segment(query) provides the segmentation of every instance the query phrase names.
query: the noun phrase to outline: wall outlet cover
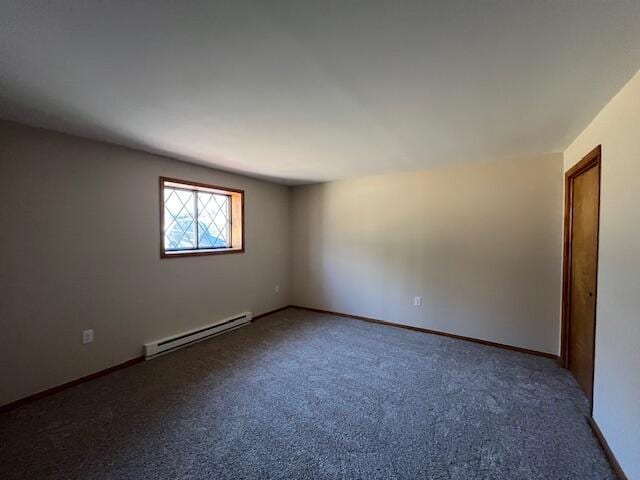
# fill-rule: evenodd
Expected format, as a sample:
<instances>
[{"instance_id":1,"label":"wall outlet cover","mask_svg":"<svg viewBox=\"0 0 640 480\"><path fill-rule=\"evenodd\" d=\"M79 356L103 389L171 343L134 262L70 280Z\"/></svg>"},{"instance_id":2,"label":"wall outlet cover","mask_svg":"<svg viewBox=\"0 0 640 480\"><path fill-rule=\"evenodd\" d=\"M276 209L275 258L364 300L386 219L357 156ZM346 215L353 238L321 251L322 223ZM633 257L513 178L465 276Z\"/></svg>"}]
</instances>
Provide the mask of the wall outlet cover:
<instances>
[{"instance_id":1,"label":"wall outlet cover","mask_svg":"<svg viewBox=\"0 0 640 480\"><path fill-rule=\"evenodd\" d=\"M93 329L88 329L90 330L84 330L82 333L82 340L83 344L93 343L94 339L94 333Z\"/></svg>"}]
</instances>

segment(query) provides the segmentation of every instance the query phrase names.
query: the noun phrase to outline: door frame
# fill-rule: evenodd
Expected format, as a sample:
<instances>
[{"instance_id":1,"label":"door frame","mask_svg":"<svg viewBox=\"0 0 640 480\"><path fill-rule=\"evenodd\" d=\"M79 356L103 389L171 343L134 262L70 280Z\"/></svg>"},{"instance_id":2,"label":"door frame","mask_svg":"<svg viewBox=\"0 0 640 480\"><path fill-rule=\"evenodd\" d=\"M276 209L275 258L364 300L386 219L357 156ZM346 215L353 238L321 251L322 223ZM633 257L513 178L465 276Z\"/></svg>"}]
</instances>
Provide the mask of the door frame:
<instances>
[{"instance_id":1,"label":"door frame","mask_svg":"<svg viewBox=\"0 0 640 480\"><path fill-rule=\"evenodd\" d=\"M569 355L571 320L571 269L573 233L572 229L573 211L573 180L578 176L593 167L598 167L598 202L597 209L598 213L596 224L597 231L596 246L596 266L595 270L596 282L594 293L595 298L594 309L594 343L593 347L592 384L590 404L593 409L593 387L595 367L595 349L597 314L597 297L599 253L601 187L601 145L598 145L576 164L566 172L565 177L564 233L563 264L562 316L562 332L560 361L563 368L569 368Z\"/></svg>"}]
</instances>

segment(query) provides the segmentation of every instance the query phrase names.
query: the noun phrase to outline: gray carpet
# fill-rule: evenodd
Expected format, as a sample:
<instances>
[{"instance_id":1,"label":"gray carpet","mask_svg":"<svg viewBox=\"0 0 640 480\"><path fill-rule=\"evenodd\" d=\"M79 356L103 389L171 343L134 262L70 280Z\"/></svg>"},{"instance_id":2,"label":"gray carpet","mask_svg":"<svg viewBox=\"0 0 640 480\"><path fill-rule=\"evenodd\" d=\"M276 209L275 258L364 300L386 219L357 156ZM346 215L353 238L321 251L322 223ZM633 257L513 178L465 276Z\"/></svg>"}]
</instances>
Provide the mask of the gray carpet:
<instances>
[{"instance_id":1,"label":"gray carpet","mask_svg":"<svg viewBox=\"0 0 640 480\"><path fill-rule=\"evenodd\" d=\"M451 339L289 308L241 329L160 358L118 372L0 415L0 478L5 479L412 479L615 479L585 420L588 405L572 377L550 360Z\"/></svg>"}]
</instances>

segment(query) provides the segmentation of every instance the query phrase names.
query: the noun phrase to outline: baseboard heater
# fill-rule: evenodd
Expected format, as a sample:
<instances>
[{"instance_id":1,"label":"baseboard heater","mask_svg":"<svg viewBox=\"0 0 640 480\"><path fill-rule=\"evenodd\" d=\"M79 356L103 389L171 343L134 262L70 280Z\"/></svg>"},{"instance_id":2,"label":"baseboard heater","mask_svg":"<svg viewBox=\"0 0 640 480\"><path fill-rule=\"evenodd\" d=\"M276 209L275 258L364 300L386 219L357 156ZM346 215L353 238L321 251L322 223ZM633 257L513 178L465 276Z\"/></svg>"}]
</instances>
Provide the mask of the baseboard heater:
<instances>
[{"instance_id":1,"label":"baseboard heater","mask_svg":"<svg viewBox=\"0 0 640 480\"><path fill-rule=\"evenodd\" d=\"M218 322L150 343L144 344L144 351L145 359L150 359L206 339L241 327L251 322L252 316L252 312L244 312L244 313L222 320Z\"/></svg>"}]
</instances>

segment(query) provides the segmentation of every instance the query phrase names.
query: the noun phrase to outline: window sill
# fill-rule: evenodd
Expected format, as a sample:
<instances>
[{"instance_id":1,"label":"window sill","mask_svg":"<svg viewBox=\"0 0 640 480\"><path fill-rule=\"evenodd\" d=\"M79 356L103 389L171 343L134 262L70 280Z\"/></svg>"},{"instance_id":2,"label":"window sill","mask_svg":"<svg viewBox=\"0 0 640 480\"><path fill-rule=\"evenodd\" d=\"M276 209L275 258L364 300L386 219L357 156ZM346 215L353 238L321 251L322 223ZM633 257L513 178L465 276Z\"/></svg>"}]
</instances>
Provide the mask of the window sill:
<instances>
[{"instance_id":1,"label":"window sill","mask_svg":"<svg viewBox=\"0 0 640 480\"><path fill-rule=\"evenodd\" d=\"M192 250L166 251L161 251L161 258L173 258L186 257L199 256L216 255L227 254L240 253L244 253L244 248L217 248L219 249L199 250Z\"/></svg>"}]
</instances>

